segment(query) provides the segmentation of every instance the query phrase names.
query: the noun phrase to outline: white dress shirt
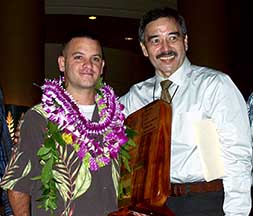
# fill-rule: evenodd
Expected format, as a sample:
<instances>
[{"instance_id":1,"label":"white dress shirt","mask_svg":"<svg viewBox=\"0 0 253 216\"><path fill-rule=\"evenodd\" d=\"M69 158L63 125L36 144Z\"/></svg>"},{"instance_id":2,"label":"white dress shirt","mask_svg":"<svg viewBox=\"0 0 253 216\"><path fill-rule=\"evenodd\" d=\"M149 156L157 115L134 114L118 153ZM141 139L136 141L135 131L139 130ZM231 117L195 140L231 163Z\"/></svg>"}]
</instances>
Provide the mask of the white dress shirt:
<instances>
[{"instance_id":1,"label":"white dress shirt","mask_svg":"<svg viewBox=\"0 0 253 216\"><path fill-rule=\"evenodd\" d=\"M251 162L252 152L250 136L250 129L247 111L247 107L243 97L228 75L208 68L192 65L186 57L183 65L168 78L174 83L170 87L169 91L172 97L172 114L171 152L171 183L183 183L204 181L204 176L200 161L199 152L193 136L193 121L208 119L213 121L216 126L221 146L224 169L223 183L225 194L225 198L223 207L224 211L227 216L245 216L249 214L251 207L251 197L250 193L251 181ZM156 74L155 76L132 86L129 92L120 98L120 102L126 107L124 111L127 116L160 97L161 92L160 81L164 79Z\"/></svg>"}]
</instances>

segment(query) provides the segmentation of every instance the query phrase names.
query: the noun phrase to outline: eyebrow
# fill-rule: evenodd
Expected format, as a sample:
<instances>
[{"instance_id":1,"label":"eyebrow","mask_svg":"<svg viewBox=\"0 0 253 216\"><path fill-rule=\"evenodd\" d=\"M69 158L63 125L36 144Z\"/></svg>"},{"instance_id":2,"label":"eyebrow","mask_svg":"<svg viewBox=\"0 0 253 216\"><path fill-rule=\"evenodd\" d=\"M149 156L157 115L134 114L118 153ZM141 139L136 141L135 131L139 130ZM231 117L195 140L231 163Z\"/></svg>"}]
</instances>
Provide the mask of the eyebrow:
<instances>
[{"instance_id":1,"label":"eyebrow","mask_svg":"<svg viewBox=\"0 0 253 216\"><path fill-rule=\"evenodd\" d=\"M149 36L147 40L148 42L154 38L159 37L159 35L152 35L150 36ZM171 32L167 35L175 35L180 36L180 32L178 31L174 31L176 32Z\"/></svg>"},{"instance_id":2,"label":"eyebrow","mask_svg":"<svg viewBox=\"0 0 253 216\"><path fill-rule=\"evenodd\" d=\"M92 56L97 56L101 58L102 60L102 55L100 54L95 54Z\"/></svg>"},{"instance_id":3,"label":"eyebrow","mask_svg":"<svg viewBox=\"0 0 253 216\"><path fill-rule=\"evenodd\" d=\"M72 52L72 56L82 54L80 55L85 55L85 53L78 51L73 53ZM102 54L98 54L100 53L92 55L93 56L97 56L101 58L102 58Z\"/></svg>"},{"instance_id":4,"label":"eyebrow","mask_svg":"<svg viewBox=\"0 0 253 216\"><path fill-rule=\"evenodd\" d=\"M174 32L169 33L169 35L175 35L180 36L180 32L178 31Z\"/></svg>"},{"instance_id":5,"label":"eyebrow","mask_svg":"<svg viewBox=\"0 0 253 216\"><path fill-rule=\"evenodd\" d=\"M74 52L71 54L72 56L80 54L83 55L85 54L82 52L76 51L78 52Z\"/></svg>"}]
</instances>

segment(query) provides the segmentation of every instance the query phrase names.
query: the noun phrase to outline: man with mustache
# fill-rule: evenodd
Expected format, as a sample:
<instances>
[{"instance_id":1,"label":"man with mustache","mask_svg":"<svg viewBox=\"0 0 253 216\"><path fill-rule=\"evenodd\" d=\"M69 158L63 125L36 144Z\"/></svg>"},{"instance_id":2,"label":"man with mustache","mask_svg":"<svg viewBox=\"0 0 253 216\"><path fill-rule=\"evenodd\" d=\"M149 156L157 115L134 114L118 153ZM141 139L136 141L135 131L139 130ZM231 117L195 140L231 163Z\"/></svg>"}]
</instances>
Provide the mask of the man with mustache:
<instances>
[{"instance_id":1,"label":"man with mustache","mask_svg":"<svg viewBox=\"0 0 253 216\"><path fill-rule=\"evenodd\" d=\"M139 29L139 40L144 56L148 57L155 69L155 76L132 86L127 94L120 98L125 107L124 114L129 115L155 100L160 98L161 92L160 82L168 79L172 83L168 88L171 97L169 102L172 106L171 161L171 168L170 173L172 193L165 204L178 216L195 216L248 215L251 208L250 188L251 184L251 162L252 152L249 123L246 104L241 94L228 75L209 68L192 65L186 55L188 48L188 40L187 31L184 19L176 10L168 8L150 10L141 18ZM204 169L208 161L201 150L201 146L211 155L218 155L221 166L219 170L215 164L218 160L209 160L209 165ZM206 132L207 136L198 141L197 136L201 137L202 132ZM214 153L216 144L220 150L220 155ZM206 175L211 169L215 170L212 177ZM217 134L217 140L212 134ZM206 142L211 144L206 146Z\"/></svg>"}]
</instances>

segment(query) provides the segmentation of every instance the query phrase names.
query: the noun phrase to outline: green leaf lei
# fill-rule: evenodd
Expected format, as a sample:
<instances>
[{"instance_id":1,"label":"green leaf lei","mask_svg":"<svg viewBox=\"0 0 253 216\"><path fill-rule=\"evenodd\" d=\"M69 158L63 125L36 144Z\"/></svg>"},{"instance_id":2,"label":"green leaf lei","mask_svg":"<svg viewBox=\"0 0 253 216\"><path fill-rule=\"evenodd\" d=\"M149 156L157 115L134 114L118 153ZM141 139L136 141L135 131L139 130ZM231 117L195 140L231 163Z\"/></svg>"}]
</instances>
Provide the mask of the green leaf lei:
<instances>
[{"instance_id":1,"label":"green leaf lei","mask_svg":"<svg viewBox=\"0 0 253 216\"><path fill-rule=\"evenodd\" d=\"M34 178L32 179L35 180L40 180L42 184L42 197L37 200L38 201L42 202L43 203L37 207L42 208L43 208L47 211L50 210L50 214L53 215L53 212L57 207L56 203L57 199L57 195L56 180L53 174L53 170L55 163L59 160L59 156L58 152L56 148L56 143L58 143L63 146L65 146L65 141L63 140L61 132L59 130L57 125L52 123L53 122L48 121L47 129L48 129L45 135L45 141L43 146L38 150L37 155L40 159L41 163L43 167L41 173L41 175Z\"/></svg>"}]
</instances>

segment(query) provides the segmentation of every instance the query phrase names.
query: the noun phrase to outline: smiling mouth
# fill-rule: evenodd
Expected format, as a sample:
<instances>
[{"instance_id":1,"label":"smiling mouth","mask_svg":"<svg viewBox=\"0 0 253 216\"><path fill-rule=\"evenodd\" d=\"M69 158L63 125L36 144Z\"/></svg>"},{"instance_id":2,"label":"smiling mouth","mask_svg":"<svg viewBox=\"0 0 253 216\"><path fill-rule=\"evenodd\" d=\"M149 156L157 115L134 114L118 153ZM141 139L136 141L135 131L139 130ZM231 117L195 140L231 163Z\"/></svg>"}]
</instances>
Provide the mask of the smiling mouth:
<instances>
[{"instance_id":1,"label":"smiling mouth","mask_svg":"<svg viewBox=\"0 0 253 216\"><path fill-rule=\"evenodd\" d=\"M159 56L158 54L156 58L162 60L170 60L176 57L177 55L177 53L173 51L168 51L170 52L165 52L159 54Z\"/></svg>"},{"instance_id":2,"label":"smiling mouth","mask_svg":"<svg viewBox=\"0 0 253 216\"><path fill-rule=\"evenodd\" d=\"M82 72L79 74L86 75L93 75L93 73L89 72Z\"/></svg>"},{"instance_id":3,"label":"smiling mouth","mask_svg":"<svg viewBox=\"0 0 253 216\"><path fill-rule=\"evenodd\" d=\"M80 70L80 75L94 76L92 75L94 74L93 71L89 70L82 70L81 72Z\"/></svg>"},{"instance_id":4,"label":"smiling mouth","mask_svg":"<svg viewBox=\"0 0 253 216\"><path fill-rule=\"evenodd\" d=\"M91 73L80 73L80 78L83 77L85 78L86 76L86 78L91 77L93 77L93 74Z\"/></svg>"},{"instance_id":5,"label":"smiling mouth","mask_svg":"<svg viewBox=\"0 0 253 216\"><path fill-rule=\"evenodd\" d=\"M176 55L173 55L169 56L165 56L159 58L162 60L170 60L174 58L175 56Z\"/></svg>"}]
</instances>

